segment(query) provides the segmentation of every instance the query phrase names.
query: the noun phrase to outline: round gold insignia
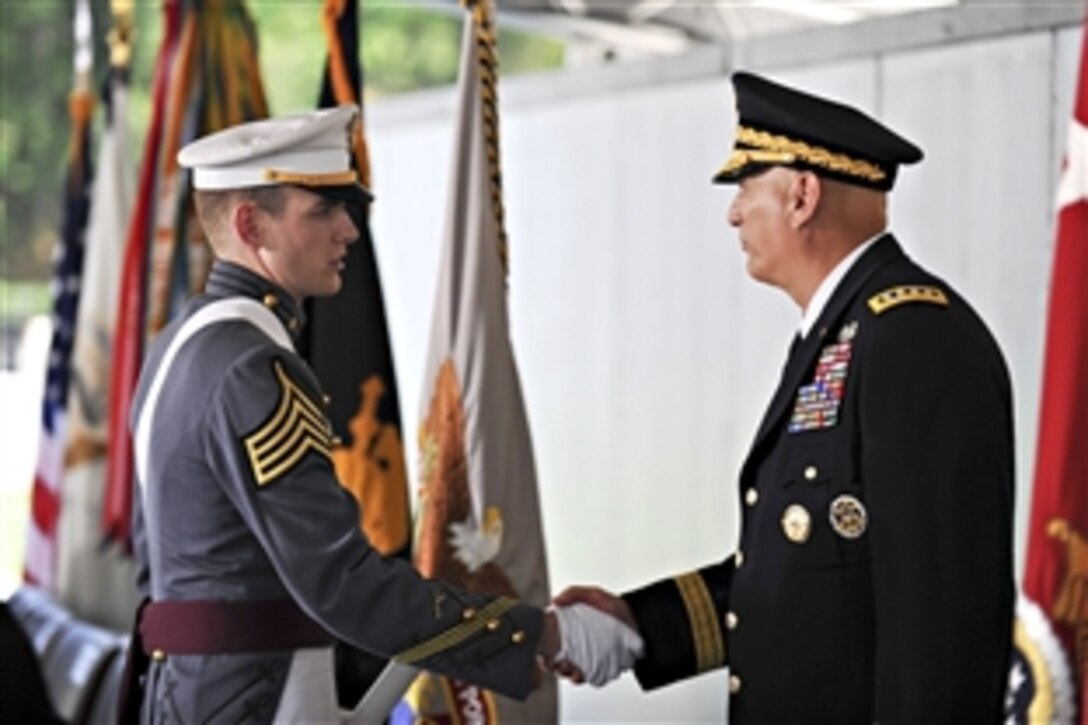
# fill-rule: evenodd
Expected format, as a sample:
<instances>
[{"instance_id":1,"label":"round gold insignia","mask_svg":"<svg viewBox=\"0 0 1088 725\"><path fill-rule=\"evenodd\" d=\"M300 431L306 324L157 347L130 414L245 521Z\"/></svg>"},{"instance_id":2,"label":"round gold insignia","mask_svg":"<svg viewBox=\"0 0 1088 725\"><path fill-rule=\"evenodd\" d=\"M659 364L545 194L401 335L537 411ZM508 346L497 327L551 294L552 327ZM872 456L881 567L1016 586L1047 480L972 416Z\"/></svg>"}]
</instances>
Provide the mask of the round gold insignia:
<instances>
[{"instance_id":1,"label":"round gold insignia","mask_svg":"<svg viewBox=\"0 0 1088 725\"><path fill-rule=\"evenodd\" d=\"M802 505L794 504L788 506L782 516L781 523L785 536L791 541L798 544L803 543L809 538L811 531L811 517L808 511Z\"/></svg>"},{"instance_id":2,"label":"round gold insignia","mask_svg":"<svg viewBox=\"0 0 1088 725\"><path fill-rule=\"evenodd\" d=\"M861 501L852 495L845 494L836 497L829 506L829 520L834 531L844 538L851 539L856 539L863 535L867 528L868 518L867 512Z\"/></svg>"}]
</instances>

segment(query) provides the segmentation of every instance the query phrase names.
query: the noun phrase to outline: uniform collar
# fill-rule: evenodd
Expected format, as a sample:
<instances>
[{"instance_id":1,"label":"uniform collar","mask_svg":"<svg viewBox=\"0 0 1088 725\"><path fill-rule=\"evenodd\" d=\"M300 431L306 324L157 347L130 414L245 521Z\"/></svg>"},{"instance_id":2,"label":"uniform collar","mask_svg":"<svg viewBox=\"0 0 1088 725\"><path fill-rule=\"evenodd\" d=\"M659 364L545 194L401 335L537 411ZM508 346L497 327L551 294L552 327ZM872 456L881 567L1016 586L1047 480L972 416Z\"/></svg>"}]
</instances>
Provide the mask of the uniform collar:
<instances>
[{"instance_id":1,"label":"uniform collar","mask_svg":"<svg viewBox=\"0 0 1088 725\"><path fill-rule=\"evenodd\" d=\"M205 290L206 295L218 298L241 296L260 301L273 312L289 332L293 339L297 338L305 322L305 315L301 306L288 294L282 288L256 273L240 265L228 261L216 260L209 275Z\"/></svg>"},{"instance_id":2,"label":"uniform collar","mask_svg":"<svg viewBox=\"0 0 1088 725\"><path fill-rule=\"evenodd\" d=\"M803 313L799 326L799 335L803 338L807 337L838 285L861 255L887 232L881 232L856 247L845 257L827 274L814 293Z\"/></svg>"}]
</instances>

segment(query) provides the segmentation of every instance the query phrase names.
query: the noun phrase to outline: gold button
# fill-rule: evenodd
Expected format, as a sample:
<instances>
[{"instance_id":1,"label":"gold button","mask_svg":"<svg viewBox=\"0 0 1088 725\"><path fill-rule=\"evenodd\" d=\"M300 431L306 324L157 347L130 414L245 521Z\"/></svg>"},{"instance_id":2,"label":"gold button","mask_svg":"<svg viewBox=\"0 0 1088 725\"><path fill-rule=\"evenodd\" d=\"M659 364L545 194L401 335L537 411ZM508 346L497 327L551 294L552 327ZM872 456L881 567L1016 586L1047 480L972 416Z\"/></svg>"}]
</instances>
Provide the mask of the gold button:
<instances>
[{"instance_id":1,"label":"gold button","mask_svg":"<svg viewBox=\"0 0 1088 725\"><path fill-rule=\"evenodd\" d=\"M809 481L815 480L819 474L817 467L812 465L810 465L805 468L804 473L804 478Z\"/></svg>"},{"instance_id":2,"label":"gold button","mask_svg":"<svg viewBox=\"0 0 1088 725\"><path fill-rule=\"evenodd\" d=\"M739 623L739 617L733 612L731 611L726 614L725 621L726 625L729 630L735 630Z\"/></svg>"},{"instance_id":3,"label":"gold button","mask_svg":"<svg viewBox=\"0 0 1088 725\"><path fill-rule=\"evenodd\" d=\"M734 694L738 693L741 689L742 685L741 679L735 675L731 675L729 678L729 689L730 693Z\"/></svg>"},{"instance_id":4,"label":"gold button","mask_svg":"<svg viewBox=\"0 0 1088 725\"><path fill-rule=\"evenodd\" d=\"M291 331L297 331L300 324L298 318L293 317L288 321L288 326Z\"/></svg>"},{"instance_id":5,"label":"gold button","mask_svg":"<svg viewBox=\"0 0 1088 725\"><path fill-rule=\"evenodd\" d=\"M470 620L474 618L476 614L476 610L472 607L468 607L463 611L462 615L464 620Z\"/></svg>"},{"instance_id":6,"label":"gold button","mask_svg":"<svg viewBox=\"0 0 1088 725\"><path fill-rule=\"evenodd\" d=\"M331 437L331 443L335 446L339 446L343 444L343 439L339 436L335 435Z\"/></svg>"},{"instance_id":7,"label":"gold button","mask_svg":"<svg viewBox=\"0 0 1088 725\"><path fill-rule=\"evenodd\" d=\"M158 662L164 661L166 658L166 654L163 650L159 649L154 649L151 655L152 660Z\"/></svg>"},{"instance_id":8,"label":"gold button","mask_svg":"<svg viewBox=\"0 0 1088 725\"><path fill-rule=\"evenodd\" d=\"M519 644L523 642L525 637L525 633L521 630L517 630L511 634L511 642L515 644Z\"/></svg>"},{"instance_id":9,"label":"gold button","mask_svg":"<svg viewBox=\"0 0 1088 725\"><path fill-rule=\"evenodd\" d=\"M500 621L497 619L491 619L486 624L486 630L493 632L500 628Z\"/></svg>"},{"instance_id":10,"label":"gold button","mask_svg":"<svg viewBox=\"0 0 1088 725\"><path fill-rule=\"evenodd\" d=\"M744 560L744 556L743 551L738 549L735 555L735 568L740 568L743 564Z\"/></svg>"},{"instance_id":11,"label":"gold button","mask_svg":"<svg viewBox=\"0 0 1088 725\"><path fill-rule=\"evenodd\" d=\"M327 393L322 395L322 400L323 404L327 406L331 404L332 400L331 395L330 397Z\"/></svg>"},{"instance_id":12,"label":"gold button","mask_svg":"<svg viewBox=\"0 0 1088 725\"><path fill-rule=\"evenodd\" d=\"M277 296L273 293L269 292L264 295L262 301L265 306L269 308L274 308L278 304L278 300Z\"/></svg>"},{"instance_id":13,"label":"gold button","mask_svg":"<svg viewBox=\"0 0 1088 725\"><path fill-rule=\"evenodd\" d=\"M757 503L759 496L758 491L754 488L748 488L745 494L745 503L749 506L753 506Z\"/></svg>"}]
</instances>

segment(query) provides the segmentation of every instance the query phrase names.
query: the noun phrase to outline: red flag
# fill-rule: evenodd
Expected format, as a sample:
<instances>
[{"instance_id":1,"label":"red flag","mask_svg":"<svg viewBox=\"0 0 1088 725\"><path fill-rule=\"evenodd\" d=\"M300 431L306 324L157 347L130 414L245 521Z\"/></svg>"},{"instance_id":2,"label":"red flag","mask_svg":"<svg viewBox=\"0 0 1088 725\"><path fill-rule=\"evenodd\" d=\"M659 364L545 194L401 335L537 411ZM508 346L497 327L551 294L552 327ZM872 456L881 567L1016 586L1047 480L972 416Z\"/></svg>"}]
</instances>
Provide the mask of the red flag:
<instances>
[{"instance_id":1,"label":"red flag","mask_svg":"<svg viewBox=\"0 0 1088 725\"><path fill-rule=\"evenodd\" d=\"M197 136L268 114L257 63L256 30L243 0L222 0L212 3L165 0L166 31L156 68L153 116L143 159L138 195L127 239L110 389L109 453L103 527L106 535L128 546L132 492L132 454L128 418L140 365L145 334L154 336L169 319L179 301L202 288L210 262L206 242L194 219L189 175L181 170L176 161L177 150Z\"/></svg>"},{"instance_id":2,"label":"red flag","mask_svg":"<svg viewBox=\"0 0 1088 725\"><path fill-rule=\"evenodd\" d=\"M1084 291L1084 280L1088 278L1088 33L1085 33L1074 112L1069 131L1067 152L1058 191L1057 229L1048 323L1034 488L1024 583L1024 592L1044 610L1073 667L1083 723L1088 723L1088 445L1084 445L1088 430L1088 296Z\"/></svg>"},{"instance_id":3,"label":"red flag","mask_svg":"<svg viewBox=\"0 0 1088 725\"><path fill-rule=\"evenodd\" d=\"M110 382L107 470L102 522L104 535L128 545L132 494L131 485L133 466L131 439L127 418L131 405L142 356L143 328L146 305L145 272L147 262L150 215L154 199L154 176L163 127L164 107L171 62L178 35L181 4L178 0L167 0L164 6L165 25L163 41L156 62L152 98L152 116L146 139L135 205L128 232L121 279Z\"/></svg>"}]
</instances>

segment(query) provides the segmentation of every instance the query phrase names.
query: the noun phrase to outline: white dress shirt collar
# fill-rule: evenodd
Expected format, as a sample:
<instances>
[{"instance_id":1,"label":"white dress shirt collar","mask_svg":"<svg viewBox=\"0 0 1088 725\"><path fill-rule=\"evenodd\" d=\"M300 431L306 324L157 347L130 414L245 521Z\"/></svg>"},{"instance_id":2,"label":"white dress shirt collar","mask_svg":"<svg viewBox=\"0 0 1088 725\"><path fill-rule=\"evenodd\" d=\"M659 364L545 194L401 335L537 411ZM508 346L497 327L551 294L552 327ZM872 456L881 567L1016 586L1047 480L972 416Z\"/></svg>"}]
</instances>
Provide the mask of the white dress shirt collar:
<instances>
[{"instance_id":1,"label":"white dress shirt collar","mask_svg":"<svg viewBox=\"0 0 1088 725\"><path fill-rule=\"evenodd\" d=\"M799 324L799 333L802 339L806 337L819 317L830 298L842 279L860 256L877 240L887 232L882 231L857 247L841 260L822 281L811 298L808 305L805 309Z\"/></svg>"}]
</instances>

